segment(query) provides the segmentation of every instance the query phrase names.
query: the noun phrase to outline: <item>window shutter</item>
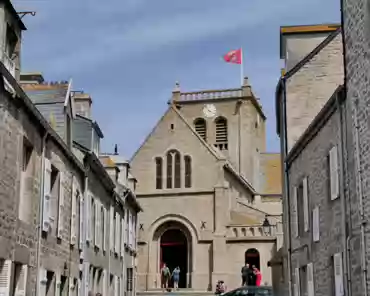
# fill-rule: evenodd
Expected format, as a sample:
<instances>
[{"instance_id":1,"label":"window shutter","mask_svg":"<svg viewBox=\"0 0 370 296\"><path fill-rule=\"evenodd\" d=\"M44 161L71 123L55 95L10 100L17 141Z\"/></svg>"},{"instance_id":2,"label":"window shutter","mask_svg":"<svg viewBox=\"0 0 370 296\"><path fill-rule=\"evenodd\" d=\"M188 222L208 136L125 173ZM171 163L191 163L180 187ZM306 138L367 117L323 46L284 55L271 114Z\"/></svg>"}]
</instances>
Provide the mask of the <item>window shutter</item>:
<instances>
[{"instance_id":1,"label":"window shutter","mask_svg":"<svg viewBox=\"0 0 370 296\"><path fill-rule=\"evenodd\" d=\"M335 146L330 150L329 155L330 175L330 188L331 200L335 200L339 195L339 184L338 165L338 158L337 147Z\"/></svg>"},{"instance_id":2,"label":"window shutter","mask_svg":"<svg viewBox=\"0 0 370 296\"><path fill-rule=\"evenodd\" d=\"M119 254L120 252L120 221L120 217L119 213L116 212L115 217L115 249L115 253Z\"/></svg>"},{"instance_id":3,"label":"window shutter","mask_svg":"<svg viewBox=\"0 0 370 296\"><path fill-rule=\"evenodd\" d=\"M84 211L84 200L82 196L80 196L79 203L80 208L79 209L79 247L82 251L84 242L83 243L84 238L83 233L84 235L84 225L85 221L84 216L85 218Z\"/></svg>"},{"instance_id":4,"label":"window shutter","mask_svg":"<svg viewBox=\"0 0 370 296\"><path fill-rule=\"evenodd\" d=\"M116 276L114 276L114 296L119 296L118 289L118 277Z\"/></svg>"},{"instance_id":5,"label":"window shutter","mask_svg":"<svg viewBox=\"0 0 370 296\"><path fill-rule=\"evenodd\" d=\"M98 200L95 200L94 207L95 214L94 229L94 242L96 247L99 247L99 215L99 211L100 207L99 202Z\"/></svg>"},{"instance_id":6,"label":"window shutter","mask_svg":"<svg viewBox=\"0 0 370 296\"><path fill-rule=\"evenodd\" d=\"M313 224L313 240L314 242L318 242L320 239L320 221L319 212L319 208L317 205L313 210L313 218L312 216Z\"/></svg>"},{"instance_id":7,"label":"window shutter","mask_svg":"<svg viewBox=\"0 0 370 296\"><path fill-rule=\"evenodd\" d=\"M300 296L300 279L299 268L295 268L295 272L294 289L294 296Z\"/></svg>"},{"instance_id":8,"label":"window shutter","mask_svg":"<svg viewBox=\"0 0 370 296\"><path fill-rule=\"evenodd\" d=\"M47 277L47 273L46 269L42 268L41 267L39 271L39 275L40 287L39 296L46 296Z\"/></svg>"},{"instance_id":9,"label":"window shutter","mask_svg":"<svg viewBox=\"0 0 370 296\"><path fill-rule=\"evenodd\" d=\"M15 291L15 296L25 296L26 294L27 288L28 270L28 266L26 265L22 265L21 267L20 274L18 280L16 284Z\"/></svg>"},{"instance_id":10,"label":"window shutter","mask_svg":"<svg viewBox=\"0 0 370 296\"><path fill-rule=\"evenodd\" d=\"M335 253L333 257L334 265L335 285L335 296L342 296L344 295L343 282L343 272L342 257L342 253Z\"/></svg>"},{"instance_id":11,"label":"window shutter","mask_svg":"<svg viewBox=\"0 0 370 296\"><path fill-rule=\"evenodd\" d=\"M124 295L124 286L123 277L121 277L123 276L119 277L120 285L119 284L120 288L119 295Z\"/></svg>"},{"instance_id":12,"label":"window shutter","mask_svg":"<svg viewBox=\"0 0 370 296\"><path fill-rule=\"evenodd\" d=\"M85 202L86 212L86 216L84 222L86 224L84 230L85 228L86 234L86 241L89 242L90 242L91 238L90 230L91 218L91 195L89 194L87 194Z\"/></svg>"},{"instance_id":13,"label":"window shutter","mask_svg":"<svg viewBox=\"0 0 370 296\"><path fill-rule=\"evenodd\" d=\"M55 274L55 296L60 296L61 282L61 277L59 272L58 270Z\"/></svg>"},{"instance_id":14,"label":"window shutter","mask_svg":"<svg viewBox=\"0 0 370 296\"><path fill-rule=\"evenodd\" d=\"M303 207L304 229L306 232L309 230L309 211L308 192L308 181L307 177L303 179Z\"/></svg>"},{"instance_id":15,"label":"window shutter","mask_svg":"<svg viewBox=\"0 0 370 296\"><path fill-rule=\"evenodd\" d=\"M297 190L298 190L296 186L295 185L293 189L292 204L292 229L293 237L298 237L298 219L297 202Z\"/></svg>"},{"instance_id":16,"label":"window shutter","mask_svg":"<svg viewBox=\"0 0 370 296\"><path fill-rule=\"evenodd\" d=\"M105 270L103 270L102 279L102 293L103 295L107 295L107 271Z\"/></svg>"},{"instance_id":17,"label":"window shutter","mask_svg":"<svg viewBox=\"0 0 370 296\"><path fill-rule=\"evenodd\" d=\"M106 246L107 248L106 244L107 236L107 210L104 206L103 211L103 243L102 241L103 246L103 250L106 251Z\"/></svg>"},{"instance_id":18,"label":"window shutter","mask_svg":"<svg viewBox=\"0 0 370 296\"><path fill-rule=\"evenodd\" d=\"M109 227L110 231L110 240L109 238L110 249L113 253L114 249L114 217L114 209L112 205L110 208L110 223Z\"/></svg>"},{"instance_id":19,"label":"window shutter","mask_svg":"<svg viewBox=\"0 0 370 296\"><path fill-rule=\"evenodd\" d=\"M62 233L64 229L64 223L63 225L64 215L64 172L60 171L59 174L59 188L58 211L58 222L57 237L60 239L62 239Z\"/></svg>"},{"instance_id":20,"label":"window shutter","mask_svg":"<svg viewBox=\"0 0 370 296\"><path fill-rule=\"evenodd\" d=\"M72 201L71 208L71 245L75 245L77 242L77 201L78 197L77 193L76 178L74 177L72 177L72 196L71 203Z\"/></svg>"},{"instance_id":21,"label":"window shutter","mask_svg":"<svg viewBox=\"0 0 370 296\"><path fill-rule=\"evenodd\" d=\"M313 263L309 263L308 265L307 263L307 288L308 296L314 296L315 294L314 280L313 275L314 270L313 269Z\"/></svg>"},{"instance_id":22,"label":"window shutter","mask_svg":"<svg viewBox=\"0 0 370 296\"><path fill-rule=\"evenodd\" d=\"M90 209L90 216L86 217L90 220L90 223L89 227L90 235L89 233L90 241L91 245L93 245L94 241L95 228L96 216L95 219L91 219L93 218L92 216L94 215L95 217L95 200L93 196L90 196L90 201L89 205Z\"/></svg>"},{"instance_id":23,"label":"window shutter","mask_svg":"<svg viewBox=\"0 0 370 296\"><path fill-rule=\"evenodd\" d=\"M76 287L74 285L74 279L73 277L69 277L69 294L67 295L72 296L74 295L74 293Z\"/></svg>"},{"instance_id":24,"label":"window shutter","mask_svg":"<svg viewBox=\"0 0 370 296\"><path fill-rule=\"evenodd\" d=\"M133 222L132 217L133 217L131 212L129 212L129 244L132 249L133 243Z\"/></svg>"},{"instance_id":25,"label":"window shutter","mask_svg":"<svg viewBox=\"0 0 370 296\"><path fill-rule=\"evenodd\" d=\"M2 295L6 296L10 295L11 274L12 270L12 261L10 260L1 260L0 263L0 267L2 267L0 270L0 295Z\"/></svg>"},{"instance_id":26,"label":"window shutter","mask_svg":"<svg viewBox=\"0 0 370 296\"><path fill-rule=\"evenodd\" d=\"M128 230L127 222L128 216L128 212L125 208L124 210L124 245L128 245L128 234L127 236Z\"/></svg>"},{"instance_id":27,"label":"window shutter","mask_svg":"<svg viewBox=\"0 0 370 296\"><path fill-rule=\"evenodd\" d=\"M124 218L122 218L121 221L121 243L120 254L122 258L124 255L124 248L125 250L124 241L124 235L125 235L124 231L125 233L124 228Z\"/></svg>"},{"instance_id":28,"label":"window shutter","mask_svg":"<svg viewBox=\"0 0 370 296\"><path fill-rule=\"evenodd\" d=\"M84 296L88 296L89 288L89 284L90 278L89 267L90 269L89 263L85 262L84 265L84 282L83 280L85 287L85 291Z\"/></svg>"},{"instance_id":29,"label":"window shutter","mask_svg":"<svg viewBox=\"0 0 370 296\"><path fill-rule=\"evenodd\" d=\"M98 247L101 248L102 248L102 238L103 240L102 225L103 221L102 212L103 206L99 200L98 213Z\"/></svg>"},{"instance_id":30,"label":"window shutter","mask_svg":"<svg viewBox=\"0 0 370 296\"><path fill-rule=\"evenodd\" d=\"M78 288L77 286L77 296L82 296L81 291L81 287L82 283L80 282L82 282L79 278L77 281Z\"/></svg>"},{"instance_id":31,"label":"window shutter","mask_svg":"<svg viewBox=\"0 0 370 296\"><path fill-rule=\"evenodd\" d=\"M49 159L45 158L44 157L45 166L44 171L43 202L43 222L42 229L44 232L48 232L50 228L50 224L51 204L51 195L50 193L51 189L50 184L51 186L51 163Z\"/></svg>"}]
</instances>

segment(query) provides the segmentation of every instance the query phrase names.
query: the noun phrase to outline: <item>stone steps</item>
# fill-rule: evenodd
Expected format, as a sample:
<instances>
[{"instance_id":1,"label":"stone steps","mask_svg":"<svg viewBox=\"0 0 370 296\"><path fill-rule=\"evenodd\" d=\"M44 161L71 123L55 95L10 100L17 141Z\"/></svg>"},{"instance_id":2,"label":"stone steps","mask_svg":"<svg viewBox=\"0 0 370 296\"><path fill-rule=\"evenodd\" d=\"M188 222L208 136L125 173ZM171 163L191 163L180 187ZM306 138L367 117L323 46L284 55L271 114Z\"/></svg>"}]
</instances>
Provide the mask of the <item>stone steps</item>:
<instances>
[{"instance_id":1,"label":"stone steps","mask_svg":"<svg viewBox=\"0 0 370 296\"><path fill-rule=\"evenodd\" d=\"M163 290L158 288L159 289L153 289L146 291L137 291L137 296L150 296L165 295L172 294L170 295L183 296L200 296L198 295L205 296L214 296L214 292L210 291L199 291L192 289L185 289L187 288L177 290L177 291L172 290L171 292L166 292L168 291L163 292Z\"/></svg>"}]
</instances>

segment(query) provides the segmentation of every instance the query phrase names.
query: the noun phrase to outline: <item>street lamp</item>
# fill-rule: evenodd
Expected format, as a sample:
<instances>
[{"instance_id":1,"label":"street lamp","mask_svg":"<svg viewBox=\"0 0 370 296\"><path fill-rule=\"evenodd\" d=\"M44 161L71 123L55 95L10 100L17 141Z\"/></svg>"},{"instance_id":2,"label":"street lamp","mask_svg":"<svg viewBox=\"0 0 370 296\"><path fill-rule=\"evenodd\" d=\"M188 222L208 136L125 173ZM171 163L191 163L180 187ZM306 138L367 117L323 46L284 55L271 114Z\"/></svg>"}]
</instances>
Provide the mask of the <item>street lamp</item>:
<instances>
[{"instance_id":1,"label":"street lamp","mask_svg":"<svg viewBox=\"0 0 370 296\"><path fill-rule=\"evenodd\" d=\"M268 219L267 218L266 216L265 218L262 225L263 227L263 231L266 237L267 236L271 235L271 225Z\"/></svg>"}]
</instances>

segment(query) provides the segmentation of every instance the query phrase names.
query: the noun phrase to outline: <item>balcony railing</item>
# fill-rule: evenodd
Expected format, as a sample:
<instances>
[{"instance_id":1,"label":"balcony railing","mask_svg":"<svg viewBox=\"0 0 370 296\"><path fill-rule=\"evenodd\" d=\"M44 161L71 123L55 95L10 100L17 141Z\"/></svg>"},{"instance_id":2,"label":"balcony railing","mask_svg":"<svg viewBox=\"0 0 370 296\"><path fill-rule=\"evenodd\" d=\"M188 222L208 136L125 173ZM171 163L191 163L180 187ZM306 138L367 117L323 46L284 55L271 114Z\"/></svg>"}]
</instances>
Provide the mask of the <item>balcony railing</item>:
<instances>
[{"instance_id":1,"label":"balcony railing","mask_svg":"<svg viewBox=\"0 0 370 296\"><path fill-rule=\"evenodd\" d=\"M238 88L234 88L236 89L215 90L209 90L194 92L184 92L180 94L180 101L193 101L198 100L215 99L242 97L242 89Z\"/></svg>"},{"instance_id":2,"label":"balcony railing","mask_svg":"<svg viewBox=\"0 0 370 296\"><path fill-rule=\"evenodd\" d=\"M236 226L229 226L227 232L227 237L230 238L240 238L267 237L271 237L276 236L277 232L277 226L275 225L271 225L269 230L270 231L265 233L263 226L261 225L245 226L240 225Z\"/></svg>"}]
</instances>

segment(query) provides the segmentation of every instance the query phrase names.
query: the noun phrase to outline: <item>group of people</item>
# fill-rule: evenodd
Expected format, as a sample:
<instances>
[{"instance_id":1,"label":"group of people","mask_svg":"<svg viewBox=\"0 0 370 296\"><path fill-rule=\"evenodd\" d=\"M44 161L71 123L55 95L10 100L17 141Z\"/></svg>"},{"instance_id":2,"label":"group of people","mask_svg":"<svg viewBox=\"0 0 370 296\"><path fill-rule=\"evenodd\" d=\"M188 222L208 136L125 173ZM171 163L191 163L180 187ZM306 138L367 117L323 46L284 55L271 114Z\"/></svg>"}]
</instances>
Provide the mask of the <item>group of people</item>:
<instances>
[{"instance_id":1,"label":"group of people","mask_svg":"<svg viewBox=\"0 0 370 296\"><path fill-rule=\"evenodd\" d=\"M242 268L241 270L242 278L242 286L260 286L261 284L262 279L262 275L261 273L255 265L250 266L247 262Z\"/></svg>"},{"instance_id":2,"label":"group of people","mask_svg":"<svg viewBox=\"0 0 370 296\"><path fill-rule=\"evenodd\" d=\"M163 290L167 290L169 288L168 286L171 279L172 278L173 279L174 289L178 290L179 287L178 287L180 276L180 269L178 266L171 272L166 263L164 263L161 269L161 287Z\"/></svg>"}]
</instances>

